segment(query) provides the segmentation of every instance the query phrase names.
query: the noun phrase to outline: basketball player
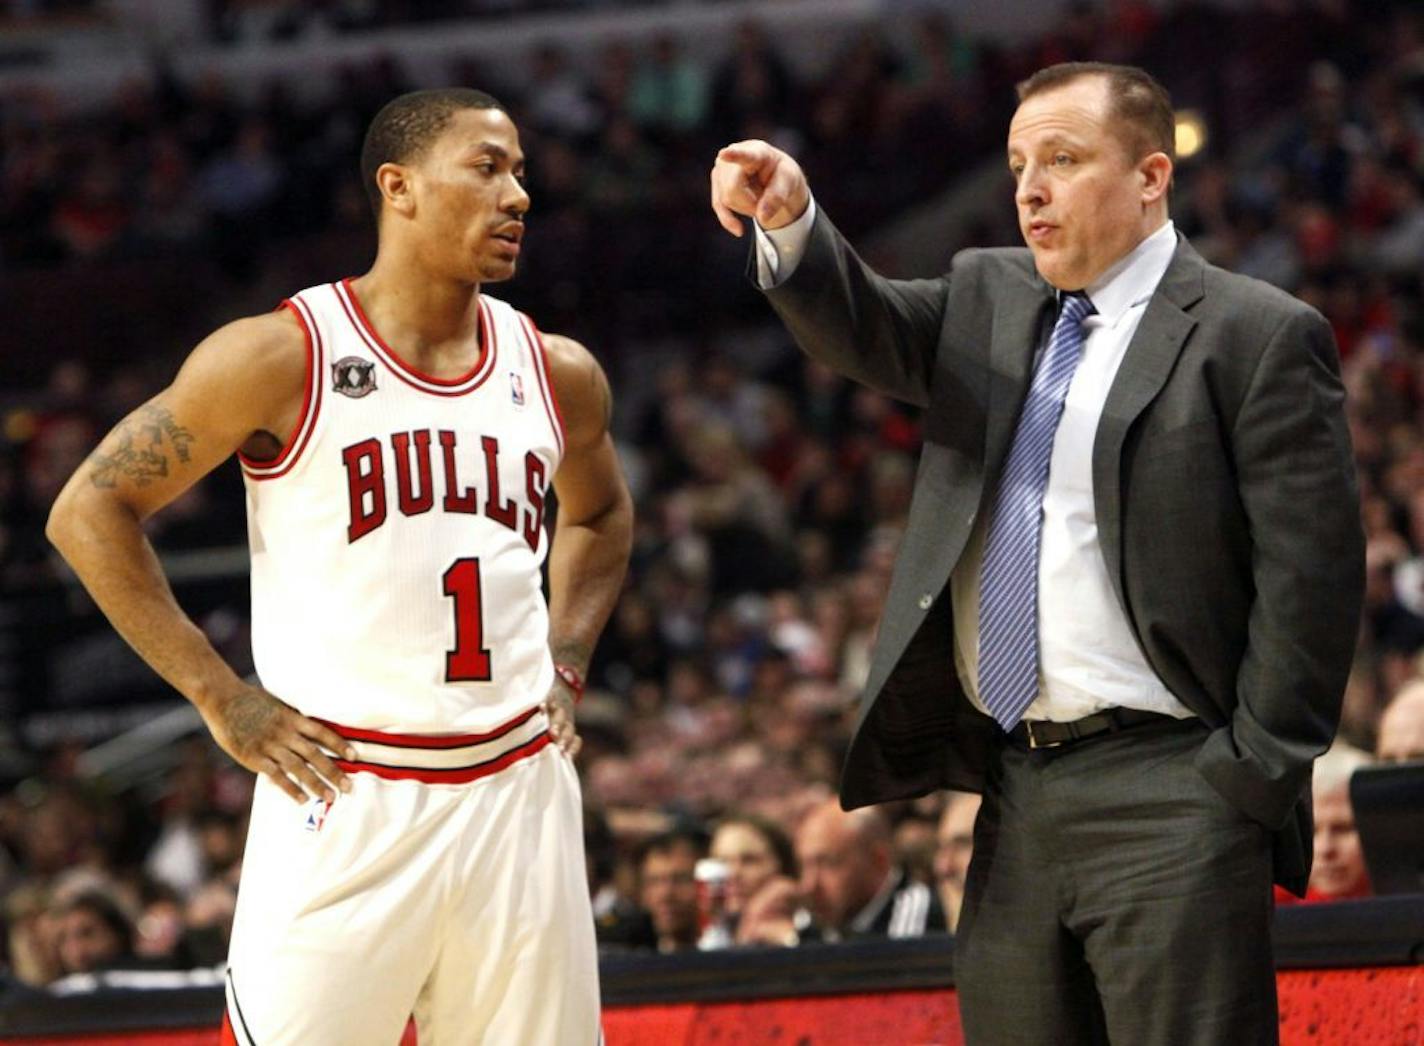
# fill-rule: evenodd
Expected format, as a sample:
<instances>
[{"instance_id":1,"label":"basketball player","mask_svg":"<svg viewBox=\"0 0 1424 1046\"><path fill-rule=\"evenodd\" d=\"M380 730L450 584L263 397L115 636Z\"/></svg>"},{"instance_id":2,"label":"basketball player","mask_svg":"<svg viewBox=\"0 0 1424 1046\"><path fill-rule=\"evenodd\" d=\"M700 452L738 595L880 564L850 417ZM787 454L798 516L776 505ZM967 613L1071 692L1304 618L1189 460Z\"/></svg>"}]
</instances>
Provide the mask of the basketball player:
<instances>
[{"instance_id":1,"label":"basketball player","mask_svg":"<svg viewBox=\"0 0 1424 1046\"><path fill-rule=\"evenodd\" d=\"M365 276L301 291L274 313L235 321L200 343L169 387L116 426L57 499L47 532L118 630L161 675L196 705L219 745L258 776L228 969L225 1041L266 1046L392 1046L414 1012L421 1043L595 1044L600 1038L593 926L584 871L574 711L590 652L620 588L630 549L632 507L609 434L610 390L601 368L579 343L548 334L481 287L514 275L528 208L518 131L494 98L469 90L433 90L400 96L375 116L363 146L362 173L378 215L379 254ZM143 521L237 451L249 502L254 652L262 687L239 680L175 602L142 529ZM560 504L552 541L544 528L551 483ZM548 554L550 599L546 608L539 569Z\"/></svg>"}]
</instances>

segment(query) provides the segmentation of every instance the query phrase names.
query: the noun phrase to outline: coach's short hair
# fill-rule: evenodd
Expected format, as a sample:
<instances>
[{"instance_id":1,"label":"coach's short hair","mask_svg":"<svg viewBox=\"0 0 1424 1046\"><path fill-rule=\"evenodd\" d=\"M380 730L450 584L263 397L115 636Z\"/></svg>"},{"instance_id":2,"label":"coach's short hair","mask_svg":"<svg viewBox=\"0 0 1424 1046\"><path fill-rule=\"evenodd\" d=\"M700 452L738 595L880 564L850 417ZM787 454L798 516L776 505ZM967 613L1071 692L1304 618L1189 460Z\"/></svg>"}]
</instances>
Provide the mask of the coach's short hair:
<instances>
[{"instance_id":1,"label":"coach's short hair","mask_svg":"<svg viewBox=\"0 0 1424 1046\"><path fill-rule=\"evenodd\" d=\"M1092 76L1102 77L1107 83L1113 120L1121 130L1119 136L1134 162L1153 152L1162 152L1175 162L1175 118L1170 97L1165 88L1147 72L1137 67L1099 62L1068 62L1045 67L1015 86L1020 103L1037 94L1065 86L1082 78Z\"/></svg>"},{"instance_id":2,"label":"coach's short hair","mask_svg":"<svg viewBox=\"0 0 1424 1046\"><path fill-rule=\"evenodd\" d=\"M379 224L382 196L375 179L377 170L384 163L407 163L416 159L445 129L456 112L468 109L493 109L507 111L499 101L485 92L467 88L440 88L415 91L398 96L381 108L372 120L364 138L360 162L361 177L375 216Z\"/></svg>"}]
</instances>

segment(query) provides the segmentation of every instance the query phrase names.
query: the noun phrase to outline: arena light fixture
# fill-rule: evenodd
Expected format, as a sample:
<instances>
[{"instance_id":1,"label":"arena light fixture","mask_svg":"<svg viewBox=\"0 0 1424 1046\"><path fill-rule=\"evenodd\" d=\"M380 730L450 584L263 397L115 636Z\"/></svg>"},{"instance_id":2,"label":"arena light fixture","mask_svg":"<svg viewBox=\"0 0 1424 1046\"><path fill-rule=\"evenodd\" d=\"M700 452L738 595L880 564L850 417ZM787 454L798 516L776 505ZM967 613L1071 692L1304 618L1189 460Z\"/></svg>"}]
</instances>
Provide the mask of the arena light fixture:
<instances>
[{"instance_id":1,"label":"arena light fixture","mask_svg":"<svg viewBox=\"0 0 1424 1046\"><path fill-rule=\"evenodd\" d=\"M1178 159L1183 160L1189 159L1202 150L1207 143L1208 135L1205 119L1199 111L1188 109L1177 111L1175 126L1175 146Z\"/></svg>"}]
</instances>

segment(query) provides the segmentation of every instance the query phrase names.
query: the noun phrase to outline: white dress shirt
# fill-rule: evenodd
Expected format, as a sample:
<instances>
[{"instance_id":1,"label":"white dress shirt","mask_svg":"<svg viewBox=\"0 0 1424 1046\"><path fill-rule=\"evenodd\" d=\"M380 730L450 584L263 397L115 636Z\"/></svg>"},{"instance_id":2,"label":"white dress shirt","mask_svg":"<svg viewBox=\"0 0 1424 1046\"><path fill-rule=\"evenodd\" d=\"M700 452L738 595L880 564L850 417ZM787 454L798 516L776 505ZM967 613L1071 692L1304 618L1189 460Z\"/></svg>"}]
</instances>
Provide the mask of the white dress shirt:
<instances>
[{"instance_id":1,"label":"white dress shirt","mask_svg":"<svg viewBox=\"0 0 1424 1046\"><path fill-rule=\"evenodd\" d=\"M1173 696L1148 665L1113 588L1098 541L1092 479L1092 451L1098 423L1112 382L1150 299L1170 263L1176 247L1175 225L1169 220L1085 290L1097 311L1084 322L1085 340L1056 431L1044 501L1038 584L1040 691L1024 715L1029 720L1071 721L1111 707L1128 707L1185 718L1193 714ZM977 680L979 587L987 513L979 517L950 583L955 627L955 664L968 700L983 712ZM802 258L815 214L814 200L804 215L782 229L767 231L756 225L759 280L764 288L787 278Z\"/></svg>"}]
</instances>

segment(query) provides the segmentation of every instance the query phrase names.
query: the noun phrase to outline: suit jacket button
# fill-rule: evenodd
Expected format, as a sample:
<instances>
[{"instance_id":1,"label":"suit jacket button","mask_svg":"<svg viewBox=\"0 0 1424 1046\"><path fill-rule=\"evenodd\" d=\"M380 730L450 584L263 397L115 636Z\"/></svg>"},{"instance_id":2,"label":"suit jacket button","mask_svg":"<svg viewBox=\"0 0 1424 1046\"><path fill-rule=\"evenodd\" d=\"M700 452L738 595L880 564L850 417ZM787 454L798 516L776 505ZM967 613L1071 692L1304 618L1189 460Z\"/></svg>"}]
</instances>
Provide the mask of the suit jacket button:
<instances>
[{"instance_id":1,"label":"suit jacket button","mask_svg":"<svg viewBox=\"0 0 1424 1046\"><path fill-rule=\"evenodd\" d=\"M933 603L933 596L929 593L925 593L919 598L918 605L921 610L929 610Z\"/></svg>"}]
</instances>

